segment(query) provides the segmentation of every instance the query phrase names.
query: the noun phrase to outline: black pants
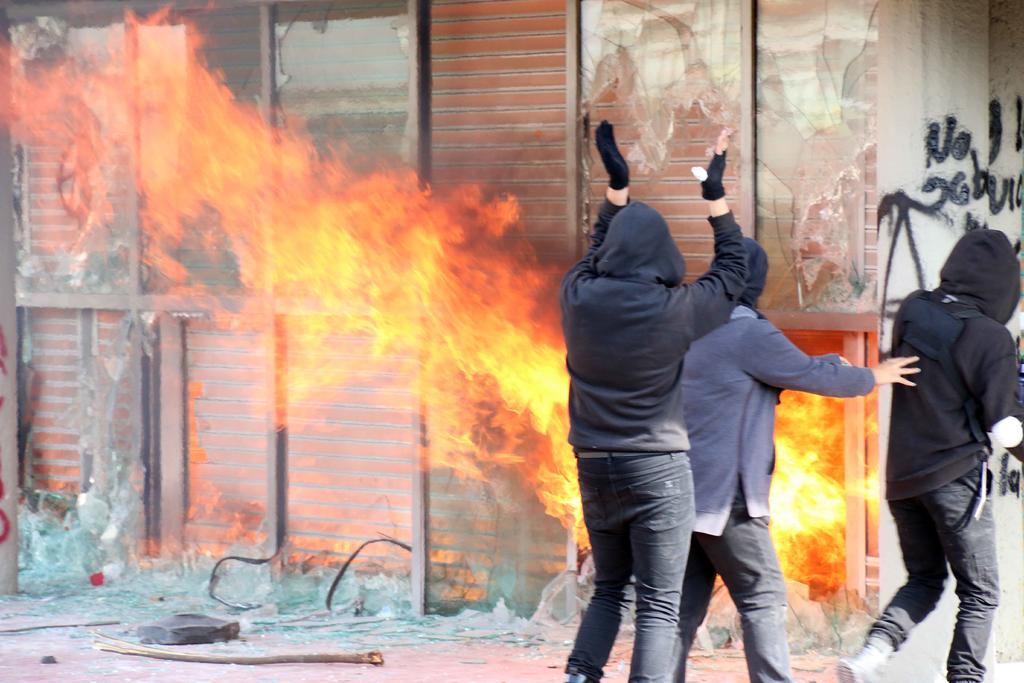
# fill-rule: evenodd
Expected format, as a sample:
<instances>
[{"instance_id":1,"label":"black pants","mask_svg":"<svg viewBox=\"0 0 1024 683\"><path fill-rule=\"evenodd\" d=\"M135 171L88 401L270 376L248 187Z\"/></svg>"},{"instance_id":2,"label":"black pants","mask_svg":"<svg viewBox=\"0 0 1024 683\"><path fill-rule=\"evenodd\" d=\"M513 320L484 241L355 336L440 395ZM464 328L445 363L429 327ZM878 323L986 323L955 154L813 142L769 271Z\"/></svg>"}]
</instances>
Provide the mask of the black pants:
<instances>
[{"instance_id":1,"label":"black pants","mask_svg":"<svg viewBox=\"0 0 1024 683\"><path fill-rule=\"evenodd\" d=\"M569 663L590 679L599 681L615 640L626 604L625 591L632 575L635 579L636 605L636 630L629 679L629 683L668 683L670 677L682 582L694 519L693 486L688 458L684 452L657 454L604 456L577 460L585 523L588 529L596 571L594 595L582 619Z\"/></svg>"},{"instance_id":2,"label":"black pants","mask_svg":"<svg viewBox=\"0 0 1024 683\"><path fill-rule=\"evenodd\" d=\"M787 594L784 579L769 531L768 518L753 518L749 516L744 498L741 491L734 501L729 520L721 536L694 533L684 581L679 622L679 638L677 646L675 682L682 683L686 680L687 658L698 628L705 618L713 590L716 575L721 575L741 617L744 650L750 683L792 683L786 629Z\"/></svg>"},{"instance_id":3,"label":"black pants","mask_svg":"<svg viewBox=\"0 0 1024 683\"><path fill-rule=\"evenodd\" d=\"M981 480L979 469L974 469L962 477L933 491L913 498L890 501L889 506L896 524L908 580L899 590L871 630L871 636L886 636L896 649L901 646L914 626L924 620L940 599L947 576L947 561L956 581L956 593L960 602L952 643L947 661L947 680L958 683L983 681L985 673L983 662L991 634L999 595L996 548L991 503L987 503L979 520L973 519L972 515Z\"/></svg>"}]
</instances>

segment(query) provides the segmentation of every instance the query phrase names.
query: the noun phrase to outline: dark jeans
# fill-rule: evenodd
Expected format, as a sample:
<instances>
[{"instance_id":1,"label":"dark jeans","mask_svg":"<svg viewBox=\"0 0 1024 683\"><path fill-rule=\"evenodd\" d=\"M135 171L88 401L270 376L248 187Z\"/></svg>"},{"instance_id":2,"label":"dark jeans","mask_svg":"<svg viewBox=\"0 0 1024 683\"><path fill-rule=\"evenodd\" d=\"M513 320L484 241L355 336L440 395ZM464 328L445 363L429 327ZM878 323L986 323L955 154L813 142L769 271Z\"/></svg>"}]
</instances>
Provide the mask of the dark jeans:
<instances>
[{"instance_id":1,"label":"dark jeans","mask_svg":"<svg viewBox=\"0 0 1024 683\"><path fill-rule=\"evenodd\" d=\"M631 576L635 577L636 607L636 630L629 679L629 683L665 683L669 682L683 574L694 520L693 485L688 458L683 452L578 459L578 470L585 522L588 529L596 572L595 592L582 620L568 664L592 680L599 681L615 640L626 603L625 592Z\"/></svg>"},{"instance_id":2,"label":"dark jeans","mask_svg":"<svg viewBox=\"0 0 1024 683\"><path fill-rule=\"evenodd\" d=\"M720 574L740 614L749 679L753 683L792 682L786 633L787 594L784 579L770 535L767 518L750 518L743 497L740 492L733 504L730 517L721 536L694 533L684 581L679 622L679 636L677 644L675 682L681 683L686 680L687 658L697 630L704 620L712 594L716 576Z\"/></svg>"},{"instance_id":3,"label":"dark jeans","mask_svg":"<svg viewBox=\"0 0 1024 683\"><path fill-rule=\"evenodd\" d=\"M981 477L977 468L960 478L928 493L913 498L889 501L889 506L895 521L908 580L896 594L872 629L871 636L885 636L899 649L914 626L924 620L940 599L947 576L947 561L956 580L956 592L960 603L951 647L947 661L947 679L958 682L982 682L985 672L983 661L991 634L999 593L994 527L991 502L987 503L980 518L975 520L972 515Z\"/></svg>"}]
</instances>

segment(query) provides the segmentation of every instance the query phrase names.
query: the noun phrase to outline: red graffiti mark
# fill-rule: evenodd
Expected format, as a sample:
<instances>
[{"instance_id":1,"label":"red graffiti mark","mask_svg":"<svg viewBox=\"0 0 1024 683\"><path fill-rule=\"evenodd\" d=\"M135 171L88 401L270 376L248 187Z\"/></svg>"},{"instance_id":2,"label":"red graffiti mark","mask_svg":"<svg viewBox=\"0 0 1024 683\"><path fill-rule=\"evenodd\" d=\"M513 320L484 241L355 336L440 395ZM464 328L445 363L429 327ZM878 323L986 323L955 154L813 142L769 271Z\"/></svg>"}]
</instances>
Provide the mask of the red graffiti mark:
<instances>
[{"instance_id":1,"label":"red graffiti mark","mask_svg":"<svg viewBox=\"0 0 1024 683\"><path fill-rule=\"evenodd\" d=\"M6 363L8 352L6 341L3 328L0 326L0 371L4 375L8 374ZM10 521L4 510L0 507L0 544L4 543L10 535L11 527ZM0 450L0 503L2 503L5 494L3 482L2 467L2 450ZM5 397L0 395L0 411L2 411Z\"/></svg>"},{"instance_id":2,"label":"red graffiti mark","mask_svg":"<svg viewBox=\"0 0 1024 683\"><path fill-rule=\"evenodd\" d=\"M10 522L4 510L0 509L0 544L4 543L7 539L10 533L11 527ZM2 478L0 478L0 501L2 501L4 494L4 488Z\"/></svg>"}]
</instances>

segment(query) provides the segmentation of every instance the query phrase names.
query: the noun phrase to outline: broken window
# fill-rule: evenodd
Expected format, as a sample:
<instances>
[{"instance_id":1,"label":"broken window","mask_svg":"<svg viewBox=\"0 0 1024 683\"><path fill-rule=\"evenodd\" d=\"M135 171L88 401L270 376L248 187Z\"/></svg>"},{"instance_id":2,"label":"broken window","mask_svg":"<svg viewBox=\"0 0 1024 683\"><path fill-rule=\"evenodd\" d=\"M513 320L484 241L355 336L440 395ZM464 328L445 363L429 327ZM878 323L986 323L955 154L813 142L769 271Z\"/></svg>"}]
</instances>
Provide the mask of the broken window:
<instances>
[{"instance_id":1,"label":"broken window","mask_svg":"<svg viewBox=\"0 0 1024 683\"><path fill-rule=\"evenodd\" d=\"M877 30L874 0L831 0L827 2L757 3L757 235L770 257L769 281L760 305L766 309L854 312L871 310L874 301L876 264L875 177L876 104L875 99Z\"/></svg>"},{"instance_id":2,"label":"broken window","mask_svg":"<svg viewBox=\"0 0 1024 683\"><path fill-rule=\"evenodd\" d=\"M741 127L741 1L687 3L642 3L629 0L585 0L582 4L582 88L584 112L589 113L591 128L604 118L616 124L616 136L631 167L633 195L657 208L665 217L688 261L688 270L692 277L706 270L712 255L712 239L699 186L689 171L692 166L706 164L708 152L722 126ZM608 180L595 153L588 147L583 158L589 160L592 204L601 200ZM742 190L737 183L740 155L738 134L728 156L727 192L736 199Z\"/></svg>"},{"instance_id":3,"label":"broken window","mask_svg":"<svg viewBox=\"0 0 1024 683\"><path fill-rule=\"evenodd\" d=\"M129 268L135 227L128 211L132 198L132 179L128 157L130 147L124 123L129 114L126 100L87 100L75 95L77 88L37 90L33 74L63 65L62 78L89 81L124 77L125 28L118 15L107 17L97 14L88 22L75 23L63 18L43 16L11 26L12 56L16 103L61 98L60 115L41 117L21 116L13 127L16 241L18 250L18 286L21 291L115 293L130 289Z\"/></svg>"}]
</instances>

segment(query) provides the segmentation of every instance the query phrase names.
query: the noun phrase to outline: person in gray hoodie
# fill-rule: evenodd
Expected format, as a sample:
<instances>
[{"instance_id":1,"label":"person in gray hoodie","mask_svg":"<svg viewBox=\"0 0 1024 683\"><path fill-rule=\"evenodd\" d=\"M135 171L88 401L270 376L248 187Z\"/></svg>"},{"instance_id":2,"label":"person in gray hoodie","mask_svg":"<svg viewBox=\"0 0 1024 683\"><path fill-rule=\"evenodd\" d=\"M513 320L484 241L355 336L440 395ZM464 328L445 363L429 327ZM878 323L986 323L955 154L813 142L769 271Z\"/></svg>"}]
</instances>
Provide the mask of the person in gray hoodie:
<instances>
[{"instance_id":1,"label":"person in gray hoodie","mask_svg":"<svg viewBox=\"0 0 1024 683\"><path fill-rule=\"evenodd\" d=\"M685 681L687 657L695 634L706 614L716 576L720 575L739 611L749 676L751 683L792 682L784 621L787 599L784 580L769 532L769 493L775 462L774 436L775 410L781 390L789 389L836 397L851 397L869 394L876 385L888 383L914 384L906 377L918 371L910 366L917 358L893 358L872 369L850 366L840 355L807 356L757 311L757 301L766 283L768 256L755 240L744 238L748 267L748 283L729 322L691 345L683 367L683 408L691 443L690 457L694 484L696 517L682 593L676 652L676 682Z\"/></svg>"}]
</instances>

